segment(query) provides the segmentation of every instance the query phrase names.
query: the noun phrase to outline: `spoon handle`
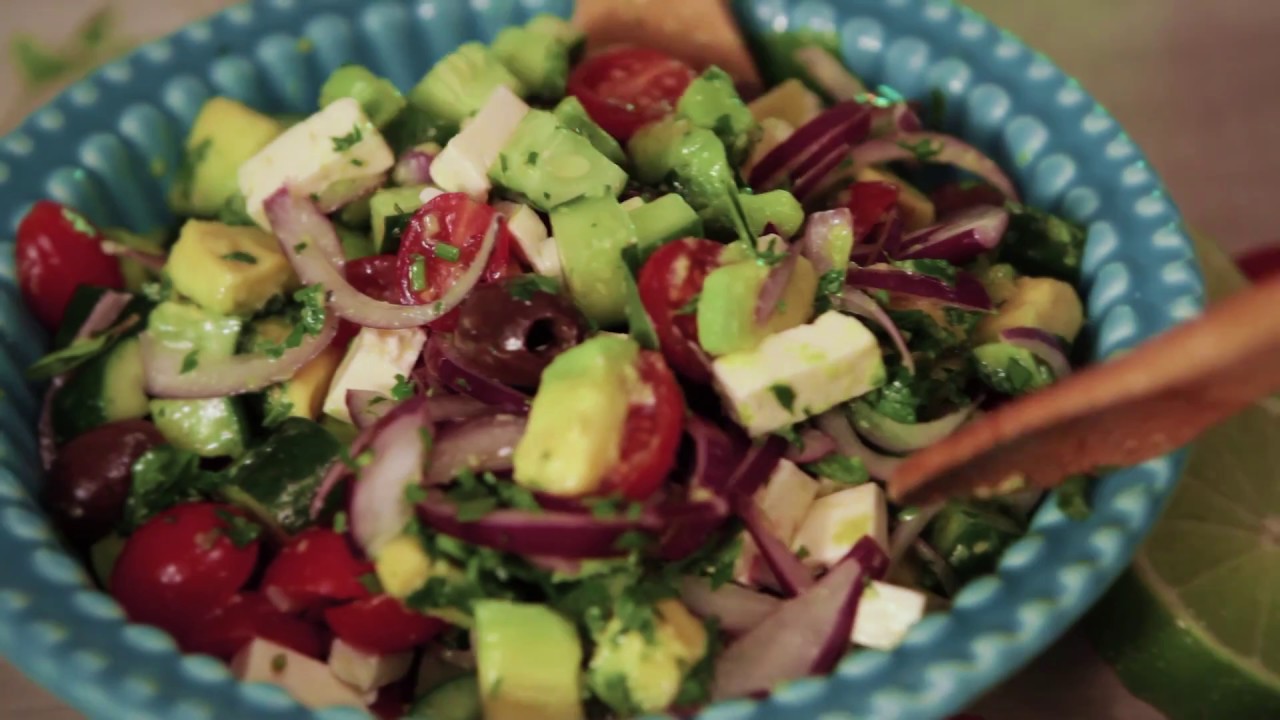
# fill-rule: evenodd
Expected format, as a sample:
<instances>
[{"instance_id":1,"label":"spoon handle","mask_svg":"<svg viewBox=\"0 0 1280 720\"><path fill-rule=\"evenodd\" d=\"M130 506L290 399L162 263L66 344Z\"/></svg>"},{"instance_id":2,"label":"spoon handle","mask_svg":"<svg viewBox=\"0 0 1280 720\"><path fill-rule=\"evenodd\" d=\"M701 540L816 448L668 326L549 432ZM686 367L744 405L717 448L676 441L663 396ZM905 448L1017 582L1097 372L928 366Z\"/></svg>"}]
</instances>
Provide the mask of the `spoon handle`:
<instances>
[{"instance_id":1,"label":"spoon handle","mask_svg":"<svg viewBox=\"0 0 1280 720\"><path fill-rule=\"evenodd\" d=\"M1216 305L1202 317L1174 329L1124 355L1087 368L1043 390L1011 402L966 425L946 439L907 458L888 485L892 498L904 504L920 504L993 489L1021 474L1028 486L1051 488L1070 475L1133 465L1172 451L1261 398L1280 389L1280 283L1279 279L1252 287Z\"/></svg>"}]
</instances>

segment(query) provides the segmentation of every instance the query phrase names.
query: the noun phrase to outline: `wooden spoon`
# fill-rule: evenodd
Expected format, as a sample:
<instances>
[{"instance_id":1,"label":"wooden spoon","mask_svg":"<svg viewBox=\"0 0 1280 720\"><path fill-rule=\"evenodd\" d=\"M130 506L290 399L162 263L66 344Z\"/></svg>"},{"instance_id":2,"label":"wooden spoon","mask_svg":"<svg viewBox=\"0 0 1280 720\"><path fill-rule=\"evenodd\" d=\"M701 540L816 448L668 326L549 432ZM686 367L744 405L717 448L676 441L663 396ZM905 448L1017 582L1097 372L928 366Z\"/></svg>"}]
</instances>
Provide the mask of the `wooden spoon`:
<instances>
[{"instance_id":1,"label":"wooden spoon","mask_svg":"<svg viewBox=\"0 0 1280 720\"><path fill-rule=\"evenodd\" d=\"M1029 487L1052 488L1070 475L1136 464L1183 446L1204 431L1280 388L1280 283L1279 279L1252 287L1213 306L1204 316L1174 329L1120 357L1087 368L1043 390L1007 404L965 426L946 439L905 459L889 483L890 496L901 504L922 504L968 494L982 495L1021 475Z\"/></svg>"}]
</instances>

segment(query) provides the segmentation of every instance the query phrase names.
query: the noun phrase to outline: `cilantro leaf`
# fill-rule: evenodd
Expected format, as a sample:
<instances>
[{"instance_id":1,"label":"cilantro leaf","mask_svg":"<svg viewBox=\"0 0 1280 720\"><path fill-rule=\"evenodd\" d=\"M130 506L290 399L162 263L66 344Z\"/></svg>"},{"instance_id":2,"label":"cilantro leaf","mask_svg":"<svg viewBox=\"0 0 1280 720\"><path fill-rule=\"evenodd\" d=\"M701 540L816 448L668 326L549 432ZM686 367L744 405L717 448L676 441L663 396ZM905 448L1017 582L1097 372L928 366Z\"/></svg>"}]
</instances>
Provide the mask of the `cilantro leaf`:
<instances>
[{"instance_id":1,"label":"cilantro leaf","mask_svg":"<svg viewBox=\"0 0 1280 720\"><path fill-rule=\"evenodd\" d=\"M120 337L139 322L138 315L131 315L96 336L75 341L68 346L44 356L27 369L26 376L32 380L45 380L69 372L110 349Z\"/></svg>"},{"instance_id":2,"label":"cilantro leaf","mask_svg":"<svg viewBox=\"0 0 1280 720\"><path fill-rule=\"evenodd\" d=\"M560 289L559 284L555 279L537 274L525 274L517 277L507 283L507 290L513 298L525 301L530 301L536 293L541 292L549 294L557 294Z\"/></svg>"},{"instance_id":3,"label":"cilantro leaf","mask_svg":"<svg viewBox=\"0 0 1280 720\"><path fill-rule=\"evenodd\" d=\"M415 387L412 381L403 374L397 374L395 378L397 380L391 390L391 396L394 401L402 401L412 397L415 393Z\"/></svg>"},{"instance_id":4,"label":"cilantro leaf","mask_svg":"<svg viewBox=\"0 0 1280 720\"><path fill-rule=\"evenodd\" d=\"M870 479L869 474L862 459L833 453L816 461L805 464L801 467L809 474L834 481L843 485L856 486L866 482Z\"/></svg>"},{"instance_id":5,"label":"cilantro leaf","mask_svg":"<svg viewBox=\"0 0 1280 720\"><path fill-rule=\"evenodd\" d=\"M236 548L244 548L256 541L263 532L262 525L239 514L220 509L215 512L224 523L223 532Z\"/></svg>"},{"instance_id":6,"label":"cilantro leaf","mask_svg":"<svg viewBox=\"0 0 1280 720\"><path fill-rule=\"evenodd\" d=\"M359 143L363 138L363 134L360 127L356 124L350 132L342 136L332 137L333 149L336 152L345 152Z\"/></svg>"},{"instance_id":7,"label":"cilantro leaf","mask_svg":"<svg viewBox=\"0 0 1280 720\"><path fill-rule=\"evenodd\" d=\"M769 389L774 396L779 405L790 413L794 413L794 405L796 397L795 391L790 385L784 384L771 385Z\"/></svg>"},{"instance_id":8,"label":"cilantro leaf","mask_svg":"<svg viewBox=\"0 0 1280 720\"><path fill-rule=\"evenodd\" d=\"M235 262L253 265L258 263L257 257L249 253L241 251L234 251L223 255L221 259L231 262Z\"/></svg>"},{"instance_id":9,"label":"cilantro leaf","mask_svg":"<svg viewBox=\"0 0 1280 720\"><path fill-rule=\"evenodd\" d=\"M193 349L184 356L180 369L179 374L186 374L196 369L198 365L198 359L199 349Z\"/></svg>"},{"instance_id":10,"label":"cilantro leaf","mask_svg":"<svg viewBox=\"0 0 1280 720\"><path fill-rule=\"evenodd\" d=\"M124 532L131 532L152 516L179 503L199 498L210 493L219 484L220 476L200 468L200 458L194 453L168 445L160 445L149 450L137 459L132 468L132 482L125 504L121 527Z\"/></svg>"},{"instance_id":11,"label":"cilantro leaf","mask_svg":"<svg viewBox=\"0 0 1280 720\"><path fill-rule=\"evenodd\" d=\"M943 147L941 141L925 138L913 143L908 141L898 141L898 146L912 153L917 161L922 162L926 162L936 157L941 154Z\"/></svg>"}]
</instances>

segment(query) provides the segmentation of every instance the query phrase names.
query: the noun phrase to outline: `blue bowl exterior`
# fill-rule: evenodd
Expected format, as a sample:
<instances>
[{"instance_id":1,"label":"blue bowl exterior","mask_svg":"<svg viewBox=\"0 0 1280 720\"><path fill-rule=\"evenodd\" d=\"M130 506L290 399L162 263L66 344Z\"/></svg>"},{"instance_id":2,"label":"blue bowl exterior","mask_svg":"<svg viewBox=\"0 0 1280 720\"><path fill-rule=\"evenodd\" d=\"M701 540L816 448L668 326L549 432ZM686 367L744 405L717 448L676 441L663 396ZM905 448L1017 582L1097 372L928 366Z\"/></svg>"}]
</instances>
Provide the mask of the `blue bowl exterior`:
<instances>
[{"instance_id":1,"label":"blue bowl exterior","mask_svg":"<svg viewBox=\"0 0 1280 720\"><path fill-rule=\"evenodd\" d=\"M199 720L217 718L338 719L365 717L352 710L305 711L274 686L237 683L222 664L208 657L179 655L171 638L158 629L129 624L113 600L95 590L79 564L61 550L32 497L40 476L33 432L40 389L25 382L22 369L42 353L46 337L23 309L14 284L12 237L29 204L45 196L78 207L94 221L145 230L172 222L162 197L179 164L182 138L204 98L222 93L274 112L308 112L327 73L343 62L360 61L408 88L435 59L466 38L492 39L500 27L541 11L568 14L570 0L428 0L375 2L259 0L192 25L109 65L72 87L0 142L0 246L0 383L7 406L0 419L0 652L38 681L93 718ZM948 99L948 124L1009 167L1029 201L1089 224L1083 291L1088 303L1087 339L1097 360L1108 357L1199 313L1204 284L1179 215L1141 153L1109 114L1052 63L971 11L944 0L866 0L824 1L736 0L740 17L755 32L808 28L837 32L844 57L860 75L918 97L937 87ZM1037 513L1030 533L1006 554L997 572L966 587L949 613L930 616L893 652L862 651L843 659L832 677L794 682L764 701L737 701L709 707L701 717L718 720L815 716L826 718L937 718L958 710L1044 649L1089 607L1122 570L1170 494L1185 460L1177 453L1104 478L1090 519L1072 523L1050 501Z\"/></svg>"}]
</instances>

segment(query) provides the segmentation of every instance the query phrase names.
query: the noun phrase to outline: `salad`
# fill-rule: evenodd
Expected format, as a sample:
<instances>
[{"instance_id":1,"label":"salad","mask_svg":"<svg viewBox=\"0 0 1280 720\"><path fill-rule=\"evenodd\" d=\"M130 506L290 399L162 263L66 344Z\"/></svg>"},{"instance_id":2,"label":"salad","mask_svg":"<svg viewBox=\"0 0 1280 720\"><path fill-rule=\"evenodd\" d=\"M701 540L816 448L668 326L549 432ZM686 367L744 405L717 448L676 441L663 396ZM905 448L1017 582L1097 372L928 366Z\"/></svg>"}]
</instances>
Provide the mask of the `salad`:
<instances>
[{"instance_id":1,"label":"salad","mask_svg":"<svg viewBox=\"0 0 1280 720\"><path fill-rule=\"evenodd\" d=\"M728 73L640 47L615 47L583 57L584 35L565 21L542 15L486 44L466 43L441 60L406 94L360 65L341 66L324 83L316 113L301 118L265 114L224 96L209 99L195 120L169 201L181 221L171 232L147 235L94 226L74 209L43 200L23 219L16 244L20 287L32 313L53 335L53 350L28 372L50 383L38 429L47 478L41 497L55 523L133 620L165 628L185 651L222 657L242 680L276 682L307 706L364 706L385 717L517 719L625 717L765 693L782 682L829 671L850 646L888 649L972 578L991 571L1004 548L1022 534L1040 495L1011 478L993 478L991 496L928 507L896 507L881 488L905 456L935 443L984 410L1064 377L1084 313L1075 287L1085 234L1079 225L1022 203L998 164L962 140L929 128L943 117L937 98L909 102L887 87L869 89L820 46L796 50L797 77L745 98ZM1070 513L1087 511L1082 478L1065 496Z\"/></svg>"}]
</instances>

